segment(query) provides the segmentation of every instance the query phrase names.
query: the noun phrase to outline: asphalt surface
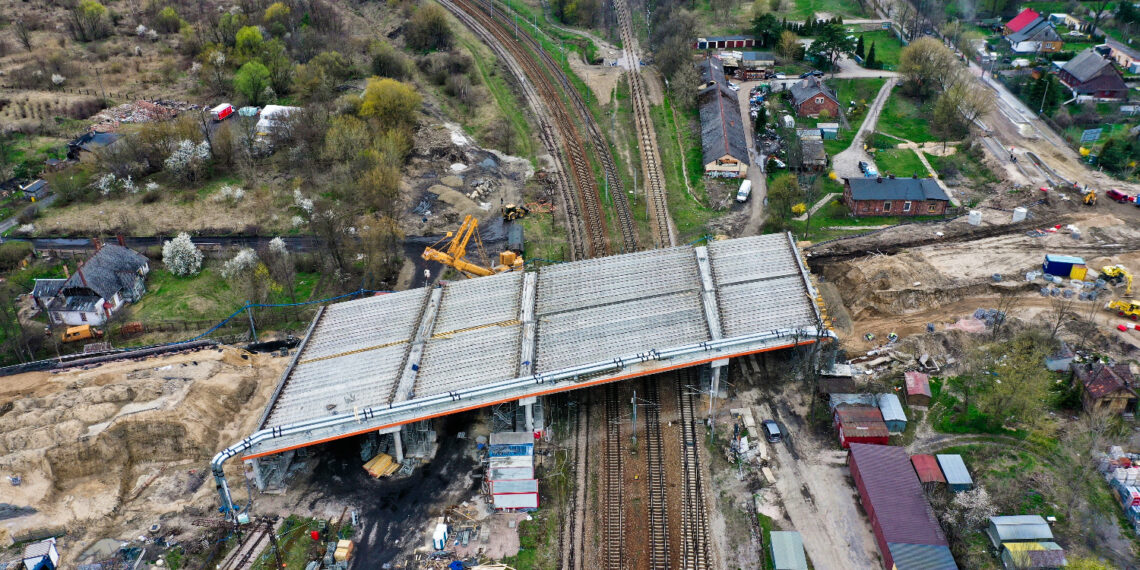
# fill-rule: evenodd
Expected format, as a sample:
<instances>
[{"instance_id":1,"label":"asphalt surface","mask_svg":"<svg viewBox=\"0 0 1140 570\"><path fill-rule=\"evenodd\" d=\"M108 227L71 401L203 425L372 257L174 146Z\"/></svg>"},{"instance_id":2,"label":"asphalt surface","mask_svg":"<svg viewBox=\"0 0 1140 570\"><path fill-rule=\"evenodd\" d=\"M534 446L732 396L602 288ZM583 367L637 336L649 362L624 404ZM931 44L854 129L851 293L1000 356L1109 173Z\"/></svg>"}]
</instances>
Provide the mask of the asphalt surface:
<instances>
[{"instance_id":1,"label":"asphalt surface","mask_svg":"<svg viewBox=\"0 0 1140 570\"><path fill-rule=\"evenodd\" d=\"M882 110L894 87L898 81L897 77L891 77L884 85L868 109L866 117L857 133L853 136L851 145L845 150L832 157L832 169L840 178L858 177L862 175L858 167L858 162L863 161L874 164L872 158L863 148L864 137L875 129Z\"/></svg>"},{"instance_id":2,"label":"asphalt surface","mask_svg":"<svg viewBox=\"0 0 1140 570\"><path fill-rule=\"evenodd\" d=\"M0 223L0 234L1 234L18 225L18 213ZM57 195L51 194L35 204L42 208L49 206L55 201ZM22 211L23 207L20 208Z\"/></svg>"}]
</instances>

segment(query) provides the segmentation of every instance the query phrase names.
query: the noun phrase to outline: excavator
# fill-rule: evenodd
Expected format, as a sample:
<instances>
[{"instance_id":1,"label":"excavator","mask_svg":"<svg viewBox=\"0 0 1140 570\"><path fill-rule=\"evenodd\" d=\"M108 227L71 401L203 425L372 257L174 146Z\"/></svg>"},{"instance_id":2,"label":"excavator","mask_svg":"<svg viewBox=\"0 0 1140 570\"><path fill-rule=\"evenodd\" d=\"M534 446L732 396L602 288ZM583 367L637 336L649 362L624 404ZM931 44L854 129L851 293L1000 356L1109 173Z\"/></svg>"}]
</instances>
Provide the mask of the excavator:
<instances>
[{"instance_id":1,"label":"excavator","mask_svg":"<svg viewBox=\"0 0 1140 570\"><path fill-rule=\"evenodd\" d=\"M457 232L448 232L445 237L425 249L422 255L424 260L437 262L454 268L469 278L492 275L509 271L523 270L524 264L523 256L513 251L508 250L499 253L499 264L491 266L478 233L478 222L473 216L467 215ZM466 259L467 246L473 236L483 264L474 263ZM450 239L445 248L440 246L443 242Z\"/></svg>"},{"instance_id":2,"label":"excavator","mask_svg":"<svg viewBox=\"0 0 1140 570\"><path fill-rule=\"evenodd\" d=\"M1082 200L1085 205L1091 206L1095 206L1097 201L1097 195L1095 189L1086 189L1086 191L1084 192Z\"/></svg>"},{"instance_id":3,"label":"excavator","mask_svg":"<svg viewBox=\"0 0 1140 570\"><path fill-rule=\"evenodd\" d=\"M1123 297L1133 297L1133 276L1123 265L1119 265L1107 266L1102 267L1101 274L1104 279L1108 282L1116 285L1122 282L1127 283Z\"/></svg>"}]
</instances>

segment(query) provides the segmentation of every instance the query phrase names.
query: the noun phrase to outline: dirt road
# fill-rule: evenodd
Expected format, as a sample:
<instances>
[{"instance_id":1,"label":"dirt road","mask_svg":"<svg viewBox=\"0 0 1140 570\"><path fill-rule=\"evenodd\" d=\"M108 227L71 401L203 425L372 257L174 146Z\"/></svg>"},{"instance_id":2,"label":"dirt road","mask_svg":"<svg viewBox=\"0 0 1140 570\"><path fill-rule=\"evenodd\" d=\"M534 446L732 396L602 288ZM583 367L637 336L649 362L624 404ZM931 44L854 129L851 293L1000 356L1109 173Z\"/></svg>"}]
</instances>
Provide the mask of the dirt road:
<instances>
[{"instance_id":1,"label":"dirt road","mask_svg":"<svg viewBox=\"0 0 1140 570\"><path fill-rule=\"evenodd\" d=\"M867 111L867 115L860 128L853 137L851 145L845 150L832 158L832 168L839 177L854 177L861 176L858 166L858 161L872 162L871 158L863 148L864 137L875 129L879 116L892 89L897 83L897 78L891 78L885 83Z\"/></svg>"}]
</instances>

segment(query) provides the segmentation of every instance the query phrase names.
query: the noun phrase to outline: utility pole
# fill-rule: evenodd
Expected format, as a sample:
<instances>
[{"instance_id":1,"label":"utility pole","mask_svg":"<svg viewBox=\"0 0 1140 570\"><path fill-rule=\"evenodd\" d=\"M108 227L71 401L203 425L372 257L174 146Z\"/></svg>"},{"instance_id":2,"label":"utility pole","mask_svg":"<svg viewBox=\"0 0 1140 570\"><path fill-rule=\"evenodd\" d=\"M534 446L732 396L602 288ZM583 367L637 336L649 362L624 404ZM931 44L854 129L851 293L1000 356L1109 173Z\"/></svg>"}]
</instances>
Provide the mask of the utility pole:
<instances>
[{"instance_id":1,"label":"utility pole","mask_svg":"<svg viewBox=\"0 0 1140 570\"><path fill-rule=\"evenodd\" d=\"M1050 87L1049 75L1042 76L1046 83L1042 98L1041 104L1039 110L1039 115L1043 115L1043 108L1046 98L1048 91L1049 85Z\"/></svg>"},{"instance_id":2,"label":"utility pole","mask_svg":"<svg viewBox=\"0 0 1140 570\"><path fill-rule=\"evenodd\" d=\"M636 447L637 439L637 405L636 390L634 390L633 395L631 399L632 413L632 444Z\"/></svg>"},{"instance_id":3,"label":"utility pole","mask_svg":"<svg viewBox=\"0 0 1140 570\"><path fill-rule=\"evenodd\" d=\"M252 342L257 342L257 336L254 319L252 312L252 303L249 301L247 301L246 308L250 324L250 337Z\"/></svg>"}]
</instances>

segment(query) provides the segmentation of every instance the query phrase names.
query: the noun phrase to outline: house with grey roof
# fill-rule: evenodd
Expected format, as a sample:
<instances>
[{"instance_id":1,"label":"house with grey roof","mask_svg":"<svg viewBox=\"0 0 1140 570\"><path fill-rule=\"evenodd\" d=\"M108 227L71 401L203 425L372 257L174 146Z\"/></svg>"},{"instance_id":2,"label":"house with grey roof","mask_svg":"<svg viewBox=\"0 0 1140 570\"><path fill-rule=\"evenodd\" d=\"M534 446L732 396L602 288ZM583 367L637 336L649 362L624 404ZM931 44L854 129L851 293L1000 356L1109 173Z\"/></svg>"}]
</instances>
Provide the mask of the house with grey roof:
<instances>
[{"instance_id":1,"label":"house with grey roof","mask_svg":"<svg viewBox=\"0 0 1140 570\"><path fill-rule=\"evenodd\" d=\"M1053 23L1044 17L1039 16L1022 28L1005 36L1013 52L1020 53L1053 53L1061 50L1063 46L1063 40L1057 32Z\"/></svg>"},{"instance_id":2,"label":"house with grey roof","mask_svg":"<svg viewBox=\"0 0 1140 570\"><path fill-rule=\"evenodd\" d=\"M1083 51L1071 60L1065 63L1058 73L1058 78L1068 87L1078 99L1123 100L1127 98L1128 90L1122 75L1110 59L1091 48Z\"/></svg>"},{"instance_id":3,"label":"house with grey roof","mask_svg":"<svg viewBox=\"0 0 1140 570\"><path fill-rule=\"evenodd\" d=\"M835 93L827 87L821 78L814 76L810 76L792 85L789 89L790 100L799 117L818 117L822 111L826 111L832 117L837 117L839 112L839 104Z\"/></svg>"},{"instance_id":4,"label":"house with grey roof","mask_svg":"<svg viewBox=\"0 0 1140 570\"><path fill-rule=\"evenodd\" d=\"M949 197L936 180L929 178L897 178L893 177L851 178L844 180L844 201L855 216L898 216L945 215L949 204Z\"/></svg>"},{"instance_id":5,"label":"house with grey roof","mask_svg":"<svg viewBox=\"0 0 1140 570\"><path fill-rule=\"evenodd\" d=\"M779 570L807 570L808 566L801 536L799 532L791 531L771 531L769 543L774 569Z\"/></svg>"},{"instance_id":6,"label":"house with grey roof","mask_svg":"<svg viewBox=\"0 0 1140 570\"><path fill-rule=\"evenodd\" d=\"M745 124L741 117L739 103L735 93L728 89L724 84L715 83L701 90L698 94L698 103L701 125L702 152L706 175L714 177L739 178L746 176L749 161L745 128Z\"/></svg>"},{"instance_id":7,"label":"house with grey roof","mask_svg":"<svg viewBox=\"0 0 1140 570\"><path fill-rule=\"evenodd\" d=\"M149 263L145 256L121 245L103 245L96 241L96 252L86 262L81 262L73 274L66 279L37 279L33 291L33 296L41 307L46 310L52 323L76 326L85 324L102 325L126 303L137 301L145 292L145 277L149 271Z\"/></svg>"}]
</instances>

